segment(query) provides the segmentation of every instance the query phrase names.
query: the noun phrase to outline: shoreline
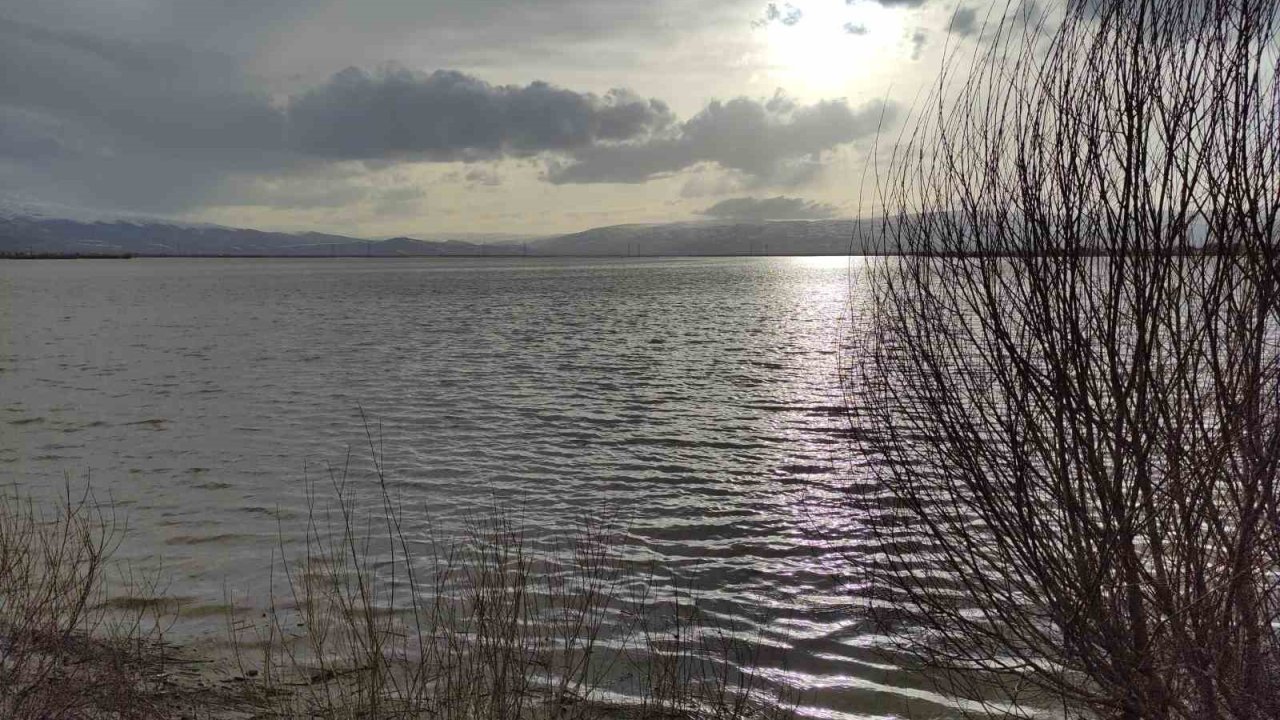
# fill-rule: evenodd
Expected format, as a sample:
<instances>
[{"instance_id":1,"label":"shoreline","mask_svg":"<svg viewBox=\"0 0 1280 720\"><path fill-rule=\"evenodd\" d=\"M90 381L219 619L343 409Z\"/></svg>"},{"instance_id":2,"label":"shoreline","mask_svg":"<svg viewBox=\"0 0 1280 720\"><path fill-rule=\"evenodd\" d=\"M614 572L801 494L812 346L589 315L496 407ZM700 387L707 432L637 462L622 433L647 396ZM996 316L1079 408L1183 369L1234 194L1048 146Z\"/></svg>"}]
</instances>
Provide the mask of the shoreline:
<instances>
[{"instance_id":1,"label":"shoreline","mask_svg":"<svg viewBox=\"0 0 1280 720\"><path fill-rule=\"evenodd\" d=\"M183 614L170 598L150 595L173 578L134 577L128 598L110 593L108 579L119 569L112 556L125 532L109 504L99 505L88 490L49 508L13 492L0 499L0 699L0 717L137 718L222 720L332 718L471 720L482 717L534 720L619 720L626 717L672 720L793 720L799 697L784 687L770 687L733 622L705 613L687 590L648 580L637 589L635 568L624 559L621 529L608 521L587 520L550 547L527 543L523 526L499 508L476 518L470 529L429 548L409 539L383 480L379 499L386 516L370 525L343 484L334 487L333 531L319 532L321 515L310 518L316 530L298 556L283 559L277 586L263 611L238 616L229 605L224 636L209 646L174 630ZM392 576L413 579L406 587L384 579L389 567ZM372 551L369 540L388 537L390 545Z\"/></svg>"},{"instance_id":2,"label":"shoreline","mask_svg":"<svg viewBox=\"0 0 1280 720\"><path fill-rule=\"evenodd\" d=\"M27 252L19 253L5 252L0 254L0 260L20 260L87 259L132 259L139 256L137 254L124 252L120 253L70 253L48 252Z\"/></svg>"}]
</instances>

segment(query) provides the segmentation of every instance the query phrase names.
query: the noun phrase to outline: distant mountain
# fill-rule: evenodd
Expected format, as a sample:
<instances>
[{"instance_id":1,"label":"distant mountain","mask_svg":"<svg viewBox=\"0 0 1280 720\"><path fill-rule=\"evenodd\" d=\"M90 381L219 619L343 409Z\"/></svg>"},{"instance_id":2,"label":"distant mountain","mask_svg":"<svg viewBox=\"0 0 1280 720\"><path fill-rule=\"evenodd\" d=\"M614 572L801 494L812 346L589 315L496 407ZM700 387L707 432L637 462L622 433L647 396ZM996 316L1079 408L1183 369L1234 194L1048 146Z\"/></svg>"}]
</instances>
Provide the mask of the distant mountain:
<instances>
[{"instance_id":1,"label":"distant mountain","mask_svg":"<svg viewBox=\"0 0 1280 720\"><path fill-rule=\"evenodd\" d=\"M816 220L810 221L720 222L694 222L659 224L640 224L609 226L542 240L530 245L541 255L625 255L640 256L665 255L839 255L862 250L861 244L854 248L854 236L859 224L856 220Z\"/></svg>"},{"instance_id":2,"label":"distant mountain","mask_svg":"<svg viewBox=\"0 0 1280 720\"><path fill-rule=\"evenodd\" d=\"M210 225L185 225L162 222L69 220L60 218L0 216L0 254L31 253L99 254L110 253L161 256L378 256L516 255L525 253L524 245L497 242L477 243L458 241L425 241L404 237L375 241L321 233L284 233L232 228Z\"/></svg>"},{"instance_id":3,"label":"distant mountain","mask_svg":"<svg viewBox=\"0 0 1280 720\"><path fill-rule=\"evenodd\" d=\"M465 232L454 232L452 233L431 233L419 235L417 239L429 242L453 240L476 244L496 244L519 245L545 238L546 234L489 233Z\"/></svg>"},{"instance_id":4,"label":"distant mountain","mask_svg":"<svg viewBox=\"0 0 1280 720\"><path fill-rule=\"evenodd\" d=\"M315 232L281 233L203 224L186 224L162 219L128 215L96 216L41 207L0 204L0 254L34 253L101 254L106 253L163 256L357 256L386 257L413 256L526 256L787 255L844 254L863 251L853 241L859 222L851 220L744 222L691 222L608 226L562 236L528 239L524 236L479 235L435 236L431 241L407 237L371 240Z\"/></svg>"}]
</instances>

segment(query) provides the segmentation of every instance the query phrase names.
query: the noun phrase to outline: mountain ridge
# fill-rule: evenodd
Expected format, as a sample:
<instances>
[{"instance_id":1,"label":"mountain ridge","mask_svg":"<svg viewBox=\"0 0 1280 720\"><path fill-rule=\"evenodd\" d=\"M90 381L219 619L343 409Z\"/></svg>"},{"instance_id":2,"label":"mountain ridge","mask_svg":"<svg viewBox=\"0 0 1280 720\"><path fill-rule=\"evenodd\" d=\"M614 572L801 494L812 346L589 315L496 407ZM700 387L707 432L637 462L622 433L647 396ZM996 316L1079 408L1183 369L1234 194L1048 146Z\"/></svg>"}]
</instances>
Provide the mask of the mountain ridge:
<instances>
[{"instance_id":1,"label":"mountain ridge","mask_svg":"<svg viewBox=\"0 0 1280 720\"><path fill-rule=\"evenodd\" d=\"M543 237L479 233L434 234L430 240L401 235L378 241L315 231L287 233L124 215L51 217L46 210L31 212L9 205L0 207L0 254L65 254L72 255L123 254L151 256L333 257L545 256L839 255L861 250L853 240L861 220L704 221L624 224L599 227L573 233Z\"/></svg>"}]
</instances>

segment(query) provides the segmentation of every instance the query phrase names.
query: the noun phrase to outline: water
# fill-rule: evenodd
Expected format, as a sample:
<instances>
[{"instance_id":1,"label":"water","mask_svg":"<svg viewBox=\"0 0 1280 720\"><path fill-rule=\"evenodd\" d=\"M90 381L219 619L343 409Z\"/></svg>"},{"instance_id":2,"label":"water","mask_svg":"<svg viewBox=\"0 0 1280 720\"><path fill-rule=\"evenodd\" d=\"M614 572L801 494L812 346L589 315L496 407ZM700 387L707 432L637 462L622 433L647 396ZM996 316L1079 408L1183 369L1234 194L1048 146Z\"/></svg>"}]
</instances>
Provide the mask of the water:
<instances>
[{"instance_id":1,"label":"water","mask_svg":"<svg viewBox=\"0 0 1280 720\"><path fill-rule=\"evenodd\" d=\"M415 523L445 525L497 499L534 527L560 527L608 507L624 512L631 540L700 592L713 609L745 620L759 639L766 676L805 691L803 714L829 718L938 712L937 699L877 653L879 638L848 609L858 588L848 566L864 536L842 498L859 488L843 431L838 378L840 329L846 312L852 263L848 258L734 258L730 259L543 259L26 261L0 264L0 481L43 491L91 473L94 488L127 514L130 529L123 556L172 578L168 591L196 610L221 605L228 587L251 588L263 584L278 537L294 538L305 514L307 482L352 460L352 483L373 483L361 408L383 452L384 467Z\"/></svg>"}]
</instances>

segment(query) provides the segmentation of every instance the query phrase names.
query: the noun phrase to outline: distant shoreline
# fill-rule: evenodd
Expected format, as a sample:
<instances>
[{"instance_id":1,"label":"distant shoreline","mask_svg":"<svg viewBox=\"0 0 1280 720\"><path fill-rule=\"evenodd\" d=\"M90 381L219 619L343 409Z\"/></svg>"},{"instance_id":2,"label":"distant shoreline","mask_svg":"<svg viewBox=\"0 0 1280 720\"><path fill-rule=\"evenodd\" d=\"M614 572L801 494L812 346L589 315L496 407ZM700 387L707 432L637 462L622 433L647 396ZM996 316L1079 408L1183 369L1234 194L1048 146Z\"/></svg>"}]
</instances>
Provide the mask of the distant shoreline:
<instances>
[{"instance_id":1,"label":"distant shoreline","mask_svg":"<svg viewBox=\"0 0 1280 720\"><path fill-rule=\"evenodd\" d=\"M18 253L0 252L0 260L149 259L357 259L384 260L447 259L640 259L790 257L931 257L944 258L972 257L999 258L1023 258L1032 256L1026 253L981 252L969 254L947 252L934 254L914 252L902 253L869 252L845 253L777 253L763 254L693 253L638 255L612 254L500 254L380 255L350 254L186 254L114 253L68 253L46 252ZM1131 256L1206 257L1229 254L1215 249L1152 253L1132 253ZM1115 253L1098 252L1041 254L1034 257L1115 257Z\"/></svg>"},{"instance_id":2,"label":"distant shoreline","mask_svg":"<svg viewBox=\"0 0 1280 720\"><path fill-rule=\"evenodd\" d=\"M763 255L759 254L664 254L642 255L607 254L458 254L426 255L304 254L188 254L110 253L96 254L76 253L0 253L0 260L13 259L241 259L361 259L384 260L437 259L577 259L581 258L604 259L716 258L769 257L844 257L847 253L787 253Z\"/></svg>"},{"instance_id":3,"label":"distant shoreline","mask_svg":"<svg viewBox=\"0 0 1280 720\"><path fill-rule=\"evenodd\" d=\"M19 253L9 252L0 252L0 260L37 260L66 259L70 260L79 259L131 259L138 256L134 253L71 253L49 252L23 252Z\"/></svg>"}]
</instances>

